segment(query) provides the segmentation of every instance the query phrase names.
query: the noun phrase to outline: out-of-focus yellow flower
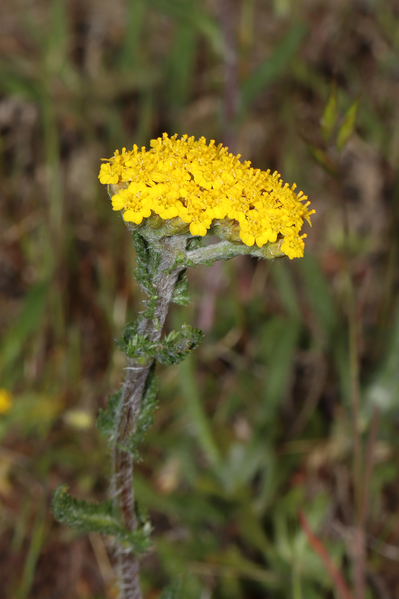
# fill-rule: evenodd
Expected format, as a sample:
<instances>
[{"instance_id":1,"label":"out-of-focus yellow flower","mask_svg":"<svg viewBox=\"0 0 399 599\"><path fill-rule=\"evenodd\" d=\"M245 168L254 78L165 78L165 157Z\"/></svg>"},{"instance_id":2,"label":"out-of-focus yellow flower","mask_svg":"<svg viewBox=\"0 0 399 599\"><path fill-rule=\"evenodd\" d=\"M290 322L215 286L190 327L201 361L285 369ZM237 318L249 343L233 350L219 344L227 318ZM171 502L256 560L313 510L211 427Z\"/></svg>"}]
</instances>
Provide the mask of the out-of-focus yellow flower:
<instances>
[{"instance_id":1,"label":"out-of-focus yellow flower","mask_svg":"<svg viewBox=\"0 0 399 599\"><path fill-rule=\"evenodd\" d=\"M12 396L10 392L5 389L1 388L0 389L0 414L2 414L6 413L11 409L12 403Z\"/></svg>"},{"instance_id":2,"label":"out-of-focus yellow flower","mask_svg":"<svg viewBox=\"0 0 399 599\"><path fill-rule=\"evenodd\" d=\"M305 235L299 236L304 220L310 221L310 215L316 211L308 211L307 196L295 193L296 185L283 184L278 173L253 169L250 162L240 162L240 155L234 156L220 143L217 147L212 139L208 146L204 137L195 142L195 138L185 135L179 140L176 135L170 138L165 132L162 138L150 141L151 149L147 151L144 146L140 151L135 144L131 151L116 151L113 157L102 164L99 176L101 184L111 184L116 192L112 198L113 210L123 210L124 221L139 225L153 213L165 220L179 217L188 227L192 235L205 236L212 225L213 227L229 220L233 229L239 226L239 239L248 246L256 244L261 247L269 242L275 242L279 239L284 239L281 249L290 259L303 256Z\"/></svg>"},{"instance_id":3,"label":"out-of-focus yellow flower","mask_svg":"<svg viewBox=\"0 0 399 599\"><path fill-rule=\"evenodd\" d=\"M90 428L94 425L94 420L92 415L86 411L77 409L67 411L64 415L64 420L66 424L74 428L83 430Z\"/></svg>"}]
</instances>

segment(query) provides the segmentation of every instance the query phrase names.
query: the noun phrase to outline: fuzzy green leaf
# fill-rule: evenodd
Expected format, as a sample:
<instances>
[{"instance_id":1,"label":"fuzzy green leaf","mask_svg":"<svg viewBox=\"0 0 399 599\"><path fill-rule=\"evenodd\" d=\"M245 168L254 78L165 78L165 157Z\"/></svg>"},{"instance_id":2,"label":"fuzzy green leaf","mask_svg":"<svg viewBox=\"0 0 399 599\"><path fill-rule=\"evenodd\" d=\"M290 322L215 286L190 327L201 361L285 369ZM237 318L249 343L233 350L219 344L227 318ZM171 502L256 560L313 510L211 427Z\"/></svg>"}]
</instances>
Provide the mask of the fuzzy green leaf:
<instances>
[{"instance_id":1,"label":"fuzzy green leaf","mask_svg":"<svg viewBox=\"0 0 399 599\"><path fill-rule=\"evenodd\" d=\"M137 419L136 430L131 436L126 446L119 446L122 450L127 451L132 454L135 460L138 461L139 457L137 447L144 439L145 434L153 424L154 418L154 413L157 406L156 393L157 395L158 385L157 378L155 374L155 362L151 368L146 381L140 409Z\"/></svg>"},{"instance_id":2,"label":"fuzzy green leaf","mask_svg":"<svg viewBox=\"0 0 399 599\"><path fill-rule=\"evenodd\" d=\"M143 335L136 333L137 329L134 324L129 324L125 329L120 339L116 342L119 349L125 353L129 358L133 359L138 363L144 364L153 359L158 360L161 364L170 365L180 363L194 349L198 346L204 335L200 329L196 329L184 323L180 332L173 331L167 335L164 339L159 342L155 343L148 340L147 335Z\"/></svg>"},{"instance_id":3,"label":"fuzzy green leaf","mask_svg":"<svg viewBox=\"0 0 399 599\"><path fill-rule=\"evenodd\" d=\"M136 251L136 268L134 272L135 278L146 292L148 292L150 284L149 265L149 256L148 243L137 231L133 231L132 236Z\"/></svg>"},{"instance_id":4,"label":"fuzzy green leaf","mask_svg":"<svg viewBox=\"0 0 399 599\"><path fill-rule=\"evenodd\" d=\"M136 267L134 274L137 281L148 296L146 312L143 314L148 318L152 318L153 312L158 298L155 294L154 278L158 272L161 259L159 252L155 251L145 239L135 230L132 235L136 251Z\"/></svg>"},{"instance_id":5,"label":"fuzzy green leaf","mask_svg":"<svg viewBox=\"0 0 399 599\"><path fill-rule=\"evenodd\" d=\"M91 504L85 501L79 501L71 497L68 493L68 487L65 485L60 485L54 493L51 506L53 514L57 521L64 523L82 532L96 531L111 535L118 534L121 529L120 525L113 510L111 501L107 501L101 504Z\"/></svg>"},{"instance_id":6,"label":"fuzzy green leaf","mask_svg":"<svg viewBox=\"0 0 399 599\"><path fill-rule=\"evenodd\" d=\"M112 442L116 433L118 411L122 395L122 388L119 391L111 395L109 398L107 406L105 410L100 409L99 415L97 421L97 427L102 436Z\"/></svg>"},{"instance_id":7,"label":"fuzzy green leaf","mask_svg":"<svg viewBox=\"0 0 399 599\"><path fill-rule=\"evenodd\" d=\"M157 406L156 396L158 389L158 381L155 372L155 365L153 363L146 381L141 405L137 420L136 434L139 438L138 442L140 442L153 423L154 416L154 412Z\"/></svg>"},{"instance_id":8,"label":"fuzzy green leaf","mask_svg":"<svg viewBox=\"0 0 399 599\"><path fill-rule=\"evenodd\" d=\"M195 236L191 238L187 241L186 251L196 250L203 246L202 245L203 237L199 236Z\"/></svg>"},{"instance_id":9,"label":"fuzzy green leaf","mask_svg":"<svg viewBox=\"0 0 399 599\"><path fill-rule=\"evenodd\" d=\"M192 294L189 293L189 283L187 277L183 275L185 275L185 269L179 275L178 279L173 292L172 298L172 302L177 303L175 304L186 306L191 300Z\"/></svg>"},{"instance_id":10,"label":"fuzzy green leaf","mask_svg":"<svg viewBox=\"0 0 399 599\"><path fill-rule=\"evenodd\" d=\"M153 320L156 307L158 303L159 297L156 293L156 288L155 279L158 273L161 260L159 252L155 251L147 241L140 235L134 231L133 236L136 249L136 269L134 273L136 279L144 291L147 295L147 299L145 303L146 308L142 315L149 320Z\"/></svg>"},{"instance_id":11,"label":"fuzzy green leaf","mask_svg":"<svg viewBox=\"0 0 399 599\"><path fill-rule=\"evenodd\" d=\"M145 364L148 360L153 358L153 350L154 344L147 339L147 335L138 334L138 323L135 321L127 324L120 338L116 340L116 344L119 349L126 354L127 357L133 359L138 363Z\"/></svg>"},{"instance_id":12,"label":"fuzzy green leaf","mask_svg":"<svg viewBox=\"0 0 399 599\"><path fill-rule=\"evenodd\" d=\"M109 500L101 504L89 503L85 501L79 501L71 497L68 493L68 487L65 485L60 485L54 493L51 506L53 514L57 521L72 527L82 532L89 532L93 531L116 537L117 541L127 549L138 555L147 551L150 545L150 541L149 537L151 528L148 522L141 528L133 532L127 531L120 523L117 518L112 502Z\"/></svg>"},{"instance_id":13,"label":"fuzzy green leaf","mask_svg":"<svg viewBox=\"0 0 399 599\"><path fill-rule=\"evenodd\" d=\"M194 349L198 346L205 334L199 329L194 328L190 325L184 324L181 332L173 331L167 335L157 347L155 357L161 364L170 365L177 364L184 360L190 353Z\"/></svg>"}]
</instances>

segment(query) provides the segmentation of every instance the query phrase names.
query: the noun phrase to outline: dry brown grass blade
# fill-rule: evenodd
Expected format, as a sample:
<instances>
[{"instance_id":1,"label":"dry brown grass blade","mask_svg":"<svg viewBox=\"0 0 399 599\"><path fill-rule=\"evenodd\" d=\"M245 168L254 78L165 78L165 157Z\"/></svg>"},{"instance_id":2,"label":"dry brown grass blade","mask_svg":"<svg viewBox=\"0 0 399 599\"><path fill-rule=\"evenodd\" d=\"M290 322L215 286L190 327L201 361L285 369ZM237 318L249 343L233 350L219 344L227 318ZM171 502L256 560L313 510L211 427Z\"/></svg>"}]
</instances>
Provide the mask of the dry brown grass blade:
<instances>
[{"instance_id":1,"label":"dry brown grass blade","mask_svg":"<svg viewBox=\"0 0 399 599\"><path fill-rule=\"evenodd\" d=\"M340 570L336 567L322 542L316 536L311 529L310 525L306 517L301 510L298 514L298 519L301 527L314 551L315 551L324 564L332 580L337 591L342 599L354 599L353 595L346 582Z\"/></svg>"}]
</instances>

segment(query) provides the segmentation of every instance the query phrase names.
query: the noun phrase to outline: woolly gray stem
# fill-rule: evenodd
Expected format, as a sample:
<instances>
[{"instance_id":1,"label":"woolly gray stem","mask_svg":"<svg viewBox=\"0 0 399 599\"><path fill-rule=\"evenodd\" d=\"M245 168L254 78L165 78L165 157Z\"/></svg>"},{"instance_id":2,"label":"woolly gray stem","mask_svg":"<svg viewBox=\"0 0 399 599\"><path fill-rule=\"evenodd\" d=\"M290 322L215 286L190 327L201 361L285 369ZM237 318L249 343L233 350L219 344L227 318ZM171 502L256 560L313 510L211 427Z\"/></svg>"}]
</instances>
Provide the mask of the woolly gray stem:
<instances>
[{"instance_id":1,"label":"woolly gray stem","mask_svg":"<svg viewBox=\"0 0 399 599\"><path fill-rule=\"evenodd\" d=\"M228 260L240 255L250 255L255 257L273 260L284 255L280 248L283 242L282 239L274 243L269 243L260 248L256 246L248 246L242 243L238 242L223 241L193 250L186 252L186 262L188 266L197 266L203 264L212 263L219 260Z\"/></svg>"},{"instance_id":2,"label":"woolly gray stem","mask_svg":"<svg viewBox=\"0 0 399 599\"><path fill-rule=\"evenodd\" d=\"M147 364L140 364L130 359L124 384L114 447L113 461L114 473L114 493L119 515L128 531L135 531L137 527L137 520L135 512L133 484L133 459L130 453L120 448L127 446L130 437L135 430L145 385L153 360L148 360ZM139 334L146 334L151 341L157 342L160 338L176 282L180 273L184 266L173 267L178 254L185 251L186 241L183 237L174 236L158 241L156 249L161 254L161 260L158 272L154 280L158 300L154 313L154 318L150 319L142 317L139 326ZM139 559L132 553L120 548L118 557L120 572L120 591L122 599L142 599L139 576Z\"/></svg>"},{"instance_id":3,"label":"woolly gray stem","mask_svg":"<svg viewBox=\"0 0 399 599\"><path fill-rule=\"evenodd\" d=\"M154 291L157 300L152 319L142 315L139 319L138 333L146 336L149 341L156 343L160 340L163 327L176 283L180 272L188 266L196 266L219 260L230 259L238 255L249 254L253 256L273 259L282 255L280 248L282 240L272 244L268 244L262 248L250 247L240 243L225 241L193 250L186 250L190 235L173 235L159 239L154 236L150 239L146 236L147 241L160 256L160 265L153 279ZM113 454L114 477L113 482L114 497L121 520L128 531L133 532L138 528L134 502L133 479L133 458L130 452L124 450L135 430L144 391L153 359L149 358L144 361L130 359L123 388ZM120 546L118 555L120 571L120 583L121 599L142 599L139 577L139 559L131 552Z\"/></svg>"}]
</instances>

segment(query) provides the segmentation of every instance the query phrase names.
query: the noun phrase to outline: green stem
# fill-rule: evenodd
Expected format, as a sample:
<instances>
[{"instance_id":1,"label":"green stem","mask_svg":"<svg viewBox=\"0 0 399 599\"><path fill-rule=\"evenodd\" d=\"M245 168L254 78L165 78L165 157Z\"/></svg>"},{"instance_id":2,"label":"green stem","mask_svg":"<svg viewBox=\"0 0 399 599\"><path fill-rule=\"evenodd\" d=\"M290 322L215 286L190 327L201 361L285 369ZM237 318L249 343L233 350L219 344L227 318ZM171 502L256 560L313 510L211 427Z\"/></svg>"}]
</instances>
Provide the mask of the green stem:
<instances>
[{"instance_id":1,"label":"green stem","mask_svg":"<svg viewBox=\"0 0 399 599\"><path fill-rule=\"evenodd\" d=\"M127 446L129 439L135 430L146 381L153 361L151 358L144 365L129 359L126 378L124 383L113 454L114 482L114 494L120 518L128 531L135 531L137 527L137 521L134 502L133 479L133 471L134 467L132 454L120 448ZM176 282L180 273L184 266L174 266L178 255L185 250L187 239L177 236L162 239L157 245L161 258L158 271L153 278L157 299L154 315L151 319L142 316L139 323L139 333L147 335L149 340L157 342L160 338ZM122 599L142 599L139 577L139 561L137 556L121 547L118 554L120 573L120 590Z\"/></svg>"}]
</instances>

